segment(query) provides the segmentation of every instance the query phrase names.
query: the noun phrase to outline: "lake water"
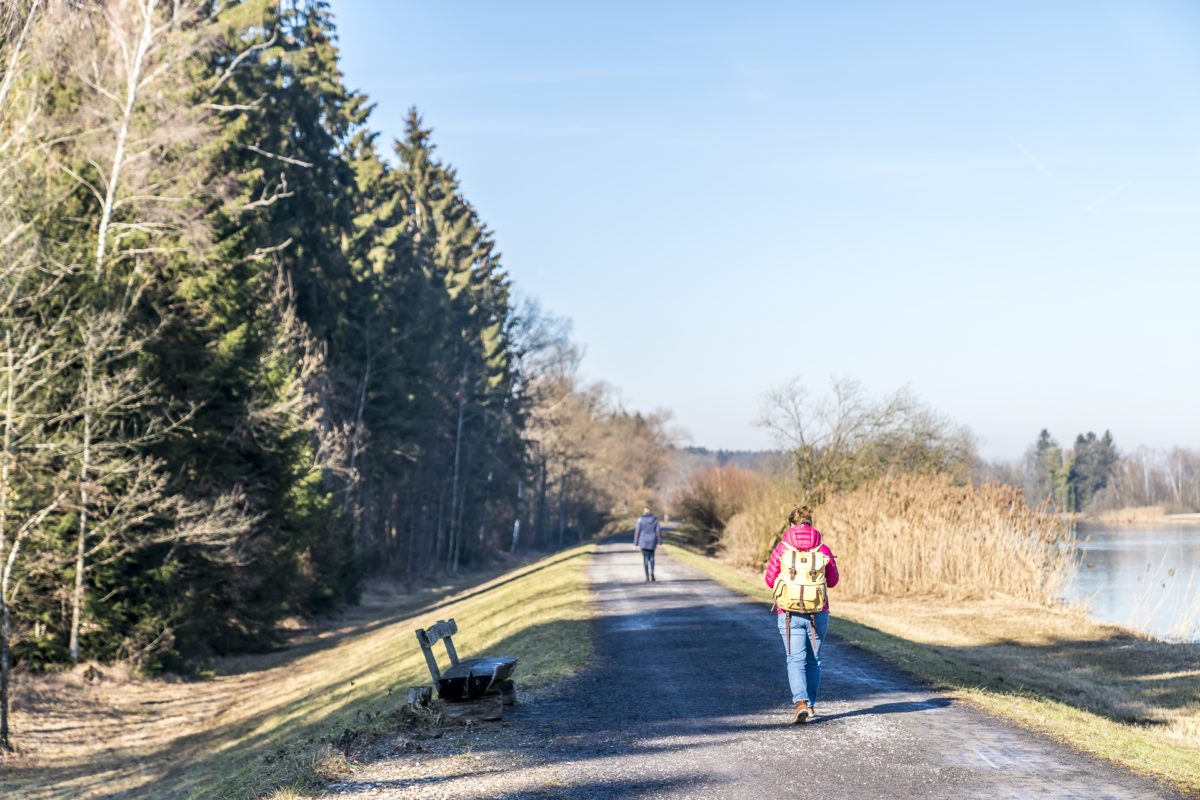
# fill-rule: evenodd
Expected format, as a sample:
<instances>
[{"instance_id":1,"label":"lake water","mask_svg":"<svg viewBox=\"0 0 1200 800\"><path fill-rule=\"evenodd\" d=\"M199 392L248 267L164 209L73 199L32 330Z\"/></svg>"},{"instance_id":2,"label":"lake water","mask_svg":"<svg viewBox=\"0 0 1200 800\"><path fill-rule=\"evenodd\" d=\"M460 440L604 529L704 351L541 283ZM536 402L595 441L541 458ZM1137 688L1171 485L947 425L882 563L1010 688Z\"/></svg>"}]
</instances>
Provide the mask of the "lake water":
<instances>
[{"instance_id":1,"label":"lake water","mask_svg":"<svg viewBox=\"0 0 1200 800\"><path fill-rule=\"evenodd\" d=\"M1078 575L1069 593L1073 598L1089 600L1092 617L1131 626L1164 638L1200 640L1200 525L1169 525L1155 528L1104 528L1080 526L1078 533L1082 554Z\"/></svg>"}]
</instances>

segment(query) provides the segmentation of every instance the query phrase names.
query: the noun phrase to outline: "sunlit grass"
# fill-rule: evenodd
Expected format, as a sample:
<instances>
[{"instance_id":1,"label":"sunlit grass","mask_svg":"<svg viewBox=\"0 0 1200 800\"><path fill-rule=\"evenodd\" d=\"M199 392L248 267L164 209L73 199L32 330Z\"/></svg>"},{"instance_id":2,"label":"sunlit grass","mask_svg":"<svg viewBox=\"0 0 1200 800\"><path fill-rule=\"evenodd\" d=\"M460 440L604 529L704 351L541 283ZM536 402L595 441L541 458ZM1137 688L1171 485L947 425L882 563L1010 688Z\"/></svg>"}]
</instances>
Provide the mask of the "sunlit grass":
<instances>
[{"instance_id":1,"label":"sunlit grass","mask_svg":"<svg viewBox=\"0 0 1200 800\"><path fill-rule=\"evenodd\" d=\"M521 659L513 676L520 691L558 682L586 664L592 655L587 591L583 573L592 545L566 551L483 581L467 582L412 598L373 598L341 625L277 653L228 660L213 680L189 684L145 680L132 687L131 716L121 721L103 709L92 710L95 727L85 744L75 743L43 759L9 771L0 781L0 795L40 800L45 798L107 796L124 790L131 797L227 800L265 796L283 800L309 794L347 770L347 755L379 735L413 722L405 707L407 686L428 685L431 679L413 631L453 617L460 627L454 641L461 658L485 654L513 656ZM439 663L444 667L449 660L438 645Z\"/></svg>"}]
</instances>

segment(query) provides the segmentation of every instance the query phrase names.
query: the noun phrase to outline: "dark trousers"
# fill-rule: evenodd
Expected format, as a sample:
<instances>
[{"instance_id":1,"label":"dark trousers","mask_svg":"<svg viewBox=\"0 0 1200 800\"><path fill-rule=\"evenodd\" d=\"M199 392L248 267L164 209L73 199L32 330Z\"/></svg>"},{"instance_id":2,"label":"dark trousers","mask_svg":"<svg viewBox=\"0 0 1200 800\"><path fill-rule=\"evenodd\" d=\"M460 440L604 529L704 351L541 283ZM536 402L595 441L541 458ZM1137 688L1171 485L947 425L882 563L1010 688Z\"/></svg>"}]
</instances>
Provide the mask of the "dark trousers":
<instances>
[{"instance_id":1,"label":"dark trousers","mask_svg":"<svg viewBox=\"0 0 1200 800\"><path fill-rule=\"evenodd\" d=\"M649 578L653 575L654 569L654 563L655 549L646 549L642 549L644 568L646 577Z\"/></svg>"}]
</instances>

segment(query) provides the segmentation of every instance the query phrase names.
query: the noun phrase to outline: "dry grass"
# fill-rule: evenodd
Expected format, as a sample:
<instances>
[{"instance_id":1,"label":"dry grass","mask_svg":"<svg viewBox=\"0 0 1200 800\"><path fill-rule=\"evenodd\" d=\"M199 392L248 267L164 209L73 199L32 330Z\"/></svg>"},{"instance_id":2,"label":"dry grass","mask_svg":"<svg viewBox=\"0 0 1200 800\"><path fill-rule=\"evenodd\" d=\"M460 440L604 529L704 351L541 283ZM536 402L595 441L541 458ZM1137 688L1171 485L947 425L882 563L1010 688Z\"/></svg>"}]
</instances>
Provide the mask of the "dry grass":
<instances>
[{"instance_id":1,"label":"dry grass","mask_svg":"<svg viewBox=\"0 0 1200 800\"><path fill-rule=\"evenodd\" d=\"M850 493L833 496L815 510L814 522L837 557L842 580L838 592L845 597L932 595L951 598L994 598L1019 603L1054 604L1071 580L1076 564L1073 533L1069 521L1027 507L1018 490L1005 486L954 486L948 476L887 476ZM723 545L734 564L761 568L778 538L788 505L786 493L777 487L728 524Z\"/></svg>"},{"instance_id":2,"label":"dry grass","mask_svg":"<svg viewBox=\"0 0 1200 800\"><path fill-rule=\"evenodd\" d=\"M1164 506L1142 506L1108 510L1093 514L1086 515L1086 520L1090 523L1118 526L1125 525L1158 524L1167 521L1167 516Z\"/></svg>"},{"instance_id":3,"label":"dry grass","mask_svg":"<svg viewBox=\"0 0 1200 800\"><path fill-rule=\"evenodd\" d=\"M994 599L925 602L911 598L850 601L841 598L839 588L831 590L832 630L837 636L882 657L924 681L1017 722L1060 738L1080 749L1129 768L1167 780L1188 793L1200 797L1200 644L1166 643L1120 627L1091 620L1078 608L1048 608L1036 603ZM711 575L729 587L769 604L771 598L758 571L734 566L671 546L671 554Z\"/></svg>"},{"instance_id":4,"label":"dry grass","mask_svg":"<svg viewBox=\"0 0 1200 800\"><path fill-rule=\"evenodd\" d=\"M839 612L853 620L907 640L939 648L973 668L986 669L1009 683L1117 721L1158 727L1168 736L1196 749L1200 757L1200 738L1195 737L1195 726L1200 720L1200 645L1164 642L1114 625L1099 622L1074 609L1050 610L1031 605L1022 609L992 600L950 605L916 603L909 601L839 602Z\"/></svg>"},{"instance_id":5,"label":"dry grass","mask_svg":"<svg viewBox=\"0 0 1200 800\"><path fill-rule=\"evenodd\" d=\"M1200 522L1200 512L1168 513L1164 506L1140 506L1110 510L1082 515L1080 520L1094 526L1109 526L1113 527L1128 526L1136 527L1145 526L1158 526L1166 524L1174 524L1193 525Z\"/></svg>"},{"instance_id":6,"label":"dry grass","mask_svg":"<svg viewBox=\"0 0 1200 800\"><path fill-rule=\"evenodd\" d=\"M589 545L481 581L477 578L408 598L374 594L338 624L307 633L287 649L273 654L229 659L219 664L217 677L209 681L143 680L101 666L89 681L84 670L20 681L15 699L14 736L22 752L0 762L0 796L40 800L113 796L226 800L264 796L287 798L305 794L345 769L347 757L376 734L406 724L404 687L429 683L429 675L412 631L454 616L462 631L454 640L463 658L487 652L520 657L515 679L522 690L552 683L573 673L591 657L586 589L581 577Z\"/></svg>"}]
</instances>

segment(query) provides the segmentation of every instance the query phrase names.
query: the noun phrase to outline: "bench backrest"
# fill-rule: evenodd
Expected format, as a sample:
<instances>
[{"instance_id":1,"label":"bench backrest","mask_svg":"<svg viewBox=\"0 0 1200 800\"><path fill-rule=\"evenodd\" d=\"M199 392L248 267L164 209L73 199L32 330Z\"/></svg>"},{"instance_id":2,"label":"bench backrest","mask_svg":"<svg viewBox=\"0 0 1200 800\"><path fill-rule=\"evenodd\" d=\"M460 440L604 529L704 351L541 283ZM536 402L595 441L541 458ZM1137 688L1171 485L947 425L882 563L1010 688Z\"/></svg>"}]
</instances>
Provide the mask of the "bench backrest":
<instances>
[{"instance_id":1,"label":"bench backrest","mask_svg":"<svg viewBox=\"0 0 1200 800\"><path fill-rule=\"evenodd\" d=\"M432 648L439 641L443 641L452 666L456 666L459 661L451 636L458 632L457 626L454 619L444 621L440 619L436 624L425 630L417 629L416 636L426 660L427 664L435 683L440 679L440 672Z\"/></svg>"}]
</instances>

